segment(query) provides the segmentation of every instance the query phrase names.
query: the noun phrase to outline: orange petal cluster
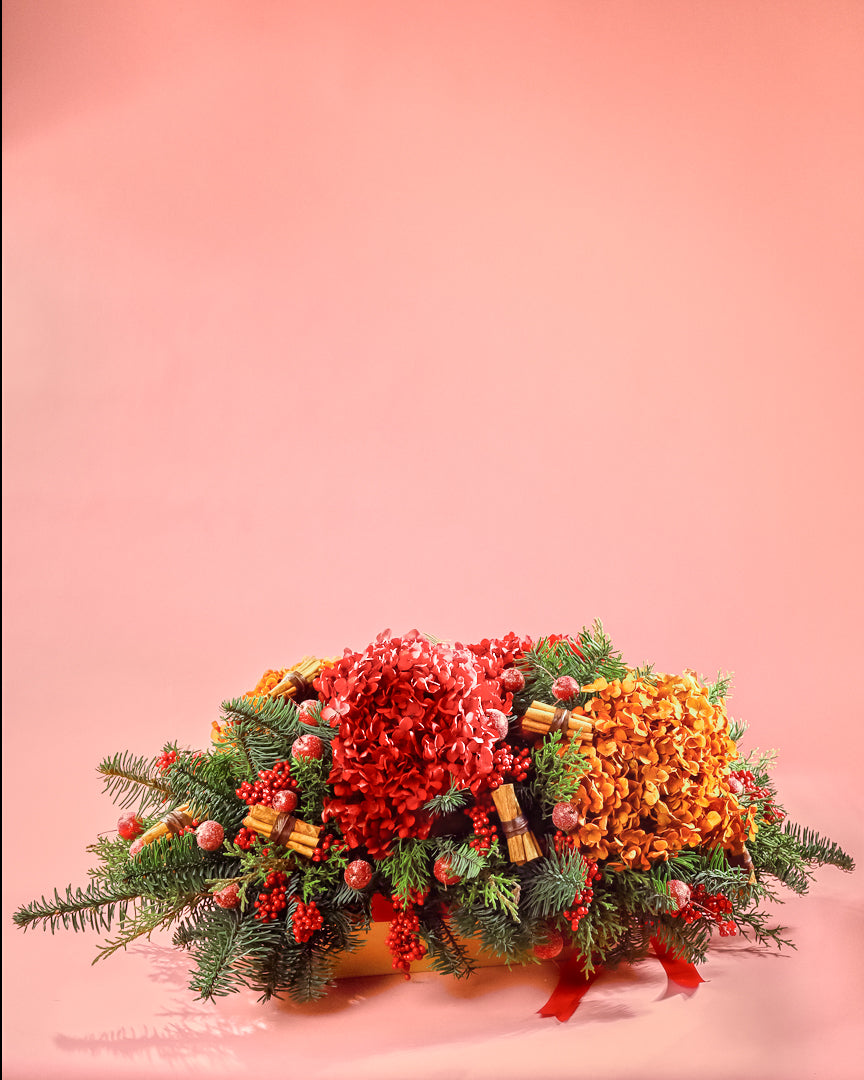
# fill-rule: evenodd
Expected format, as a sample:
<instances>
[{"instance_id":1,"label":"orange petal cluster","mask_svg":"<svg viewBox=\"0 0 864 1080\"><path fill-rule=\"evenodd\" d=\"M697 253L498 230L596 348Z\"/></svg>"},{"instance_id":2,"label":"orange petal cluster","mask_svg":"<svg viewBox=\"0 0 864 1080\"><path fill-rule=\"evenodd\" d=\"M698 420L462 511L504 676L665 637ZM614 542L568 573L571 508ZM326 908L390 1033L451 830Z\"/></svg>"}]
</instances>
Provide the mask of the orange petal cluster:
<instances>
[{"instance_id":1,"label":"orange petal cluster","mask_svg":"<svg viewBox=\"0 0 864 1080\"><path fill-rule=\"evenodd\" d=\"M574 804L587 820L577 833L583 855L592 860L610 858L626 867L642 870L686 847L722 847L733 854L741 854L746 840L756 833L755 808L741 809L728 785L728 765L737 755L724 704L711 704L706 689L690 670L679 676L652 675L649 681L630 671L624 679L608 682L602 678L582 689L595 693L592 699L572 712L590 718L595 730L594 740L581 748L590 765Z\"/></svg>"}]
</instances>

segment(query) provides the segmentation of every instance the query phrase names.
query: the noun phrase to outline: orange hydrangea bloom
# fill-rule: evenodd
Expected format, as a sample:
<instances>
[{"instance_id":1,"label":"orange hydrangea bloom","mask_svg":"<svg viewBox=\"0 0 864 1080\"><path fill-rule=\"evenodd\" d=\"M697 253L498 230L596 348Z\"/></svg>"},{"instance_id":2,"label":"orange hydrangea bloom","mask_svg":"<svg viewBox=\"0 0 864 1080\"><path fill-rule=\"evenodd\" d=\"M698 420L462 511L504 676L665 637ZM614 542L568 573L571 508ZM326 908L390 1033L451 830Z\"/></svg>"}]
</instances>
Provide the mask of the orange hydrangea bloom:
<instances>
[{"instance_id":1,"label":"orange hydrangea bloom","mask_svg":"<svg viewBox=\"0 0 864 1080\"><path fill-rule=\"evenodd\" d=\"M689 670L680 676L652 675L650 681L631 672L623 679L609 683L601 678L584 688L594 693L592 700L572 711L591 720L595 734L592 742L581 747L589 766L574 804L587 820L577 833L583 855L592 859L614 858L623 865L642 870L688 846L724 847L733 855L741 854L746 840L756 833L755 808L742 809L728 786L728 766L737 756L724 704L711 704L707 690Z\"/></svg>"}]
</instances>

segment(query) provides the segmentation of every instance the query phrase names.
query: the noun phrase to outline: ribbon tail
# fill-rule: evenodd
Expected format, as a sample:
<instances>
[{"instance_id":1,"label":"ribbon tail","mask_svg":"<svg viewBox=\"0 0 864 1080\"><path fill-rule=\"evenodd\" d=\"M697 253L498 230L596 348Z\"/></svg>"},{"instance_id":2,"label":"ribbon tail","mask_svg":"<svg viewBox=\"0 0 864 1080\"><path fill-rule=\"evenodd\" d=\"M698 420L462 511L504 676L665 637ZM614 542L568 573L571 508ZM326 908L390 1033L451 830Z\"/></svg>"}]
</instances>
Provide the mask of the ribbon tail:
<instances>
[{"instance_id":1,"label":"ribbon tail","mask_svg":"<svg viewBox=\"0 0 864 1080\"><path fill-rule=\"evenodd\" d=\"M657 958L662 965L667 976L667 994L679 992L692 993L704 980L694 965L675 954L655 937L651 939L651 945Z\"/></svg>"},{"instance_id":2,"label":"ribbon tail","mask_svg":"<svg viewBox=\"0 0 864 1080\"><path fill-rule=\"evenodd\" d=\"M602 967L598 967L590 974L586 974L580 957L573 957L563 963L560 967L558 983L548 1000L538 1012L540 1016L547 1017L554 1016L561 1022L567 1021L577 1009L582 998L595 980L603 971Z\"/></svg>"}]
</instances>

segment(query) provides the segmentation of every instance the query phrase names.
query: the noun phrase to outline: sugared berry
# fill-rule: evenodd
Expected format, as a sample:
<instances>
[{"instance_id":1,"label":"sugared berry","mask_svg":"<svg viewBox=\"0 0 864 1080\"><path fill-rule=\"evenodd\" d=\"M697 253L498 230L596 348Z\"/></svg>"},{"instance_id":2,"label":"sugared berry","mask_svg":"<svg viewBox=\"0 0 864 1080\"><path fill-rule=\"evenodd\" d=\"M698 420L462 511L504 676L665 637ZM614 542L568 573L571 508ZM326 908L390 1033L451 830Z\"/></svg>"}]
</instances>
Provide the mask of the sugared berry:
<instances>
[{"instance_id":1,"label":"sugared berry","mask_svg":"<svg viewBox=\"0 0 864 1080\"><path fill-rule=\"evenodd\" d=\"M214 894L214 900L217 905L223 908L228 909L236 908L240 905L239 886L236 882L232 882Z\"/></svg>"},{"instance_id":2,"label":"sugared berry","mask_svg":"<svg viewBox=\"0 0 864 1080\"><path fill-rule=\"evenodd\" d=\"M224 828L220 823L214 820L206 820L197 827L196 834L196 840L199 847L204 851L213 852L221 848L224 838Z\"/></svg>"},{"instance_id":3,"label":"sugared berry","mask_svg":"<svg viewBox=\"0 0 864 1080\"><path fill-rule=\"evenodd\" d=\"M552 685L552 693L557 700L562 701L571 701L579 692L580 688L578 683L574 677L564 675L557 678Z\"/></svg>"},{"instance_id":4,"label":"sugared berry","mask_svg":"<svg viewBox=\"0 0 864 1080\"><path fill-rule=\"evenodd\" d=\"M555 928L548 928L545 942L536 945L533 950L535 955L541 959L552 959L557 956L562 952L564 944L563 934Z\"/></svg>"},{"instance_id":5,"label":"sugared berry","mask_svg":"<svg viewBox=\"0 0 864 1080\"><path fill-rule=\"evenodd\" d=\"M143 830L143 826L136 814L131 812L123 815L119 818L117 825L117 831L120 837L126 840L133 840L141 834Z\"/></svg>"},{"instance_id":6,"label":"sugared berry","mask_svg":"<svg viewBox=\"0 0 864 1080\"><path fill-rule=\"evenodd\" d=\"M349 887L356 890L363 890L370 882L373 875L373 869L370 863L362 859L357 859L349 862L344 872L344 880Z\"/></svg>"},{"instance_id":7,"label":"sugared berry","mask_svg":"<svg viewBox=\"0 0 864 1080\"><path fill-rule=\"evenodd\" d=\"M321 739L317 736L310 733L301 736L295 740L292 746L292 756L296 759L320 759L323 752L323 745Z\"/></svg>"}]
</instances>

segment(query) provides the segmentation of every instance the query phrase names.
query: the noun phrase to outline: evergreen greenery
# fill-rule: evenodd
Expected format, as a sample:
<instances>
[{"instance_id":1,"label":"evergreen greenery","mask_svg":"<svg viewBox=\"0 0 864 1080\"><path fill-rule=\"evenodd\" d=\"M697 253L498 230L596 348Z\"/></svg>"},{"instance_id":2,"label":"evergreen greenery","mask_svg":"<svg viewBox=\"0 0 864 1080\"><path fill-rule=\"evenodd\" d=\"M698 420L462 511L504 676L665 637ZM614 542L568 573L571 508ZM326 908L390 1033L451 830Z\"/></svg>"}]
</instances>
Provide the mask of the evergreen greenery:
<instances>
[{"instance_id":1,"label":"evergreen greenery","mask_svg":"<svg viewBox=\"0 0 864 1080\"><path fill-rule=\"evenodd\" d=\"M733 761L732 770L749 770L763 793L737 796L742 807L755 806L758 829L748 845L756 876L721 848L686 848L642 871L627 869L611 857L600 864L593 897L574 930L568 914L586 886L588 863L575 849L555 853L553 806L576 798L588 764L559 732L533 742L528 778L513 788L546 855L520 866L510 863L504 838L494 837L484 854L463 835L398 838L384 857L373 859L362 849L347 850L334 823L325 826L333 841L324 858L312 860L261 837L235 842L248 808L237 795L238 786L287 759L298 794L297 817L313 825L321 825L333 767L330 743L339 730L321 722L320 707L300 712L291 700L245 697L224 702L218 743L203 755L169 744L170 759L119 753L98 764L106 793L123 809L134 808L144 830L182 805L195 820L214 819L225 828L225 842L218 852L203 852L192 833L155 840L130 858L130 842L115 835L98 837L88 850L95 856L89 884L32 900L13 915L20 928L94 930L105 935L97 960L159 929L173 928L175 945L186 950L193 965L190 988L205 1001L245 989L265 1000L283 994L300 1003L322 995L332 980L338 955L361 944L372 920L372 897L377 891L416 913L429 959L436 970L463 979L474 969L467 941L511 963L537 962L533 950L557 930L582 955L587 971L648 955L653 938L694 963L704 958L716 927L708 918L689 923L678 915L669 882L678 880L729 899L734 927L757 943L784 947L790 944L765 908L781 886L804 894L820 864L852 871L852 856L817 832L780 819L770 774L775 754L754 751ZM527 683L513 701L516 718L533 699L552 702L551 685L562 674L581 684L624 677L628 670L599 621L568 639L542 638L517 661ZM444 817L471 808L476 796L452 782L449 790L430 799L422 810L440 830ZM287 909L271 922L256 918L256 901L273 873L285 874ZM307 942L296 941L292 921L300 903L314 903L323 921ZM366 859L373 867L372 881L362 891L348 886L343 875L353 859ZM297 738L310 732L323 740L321 759L293 759L291 749ZM239 907L227 910L215 904L214 894L234 882L239 890ZM728 696L731 676L720 672L706 690L716 705ZM435 861L444 856L457 880L446 886L434 876ZM655 678L648 664L635 672L643 680ZM518 720L511 720L510 739L518 740ZM744 725L731 724L732 738L740 738Z\"/></svg>"}]
</instances>

